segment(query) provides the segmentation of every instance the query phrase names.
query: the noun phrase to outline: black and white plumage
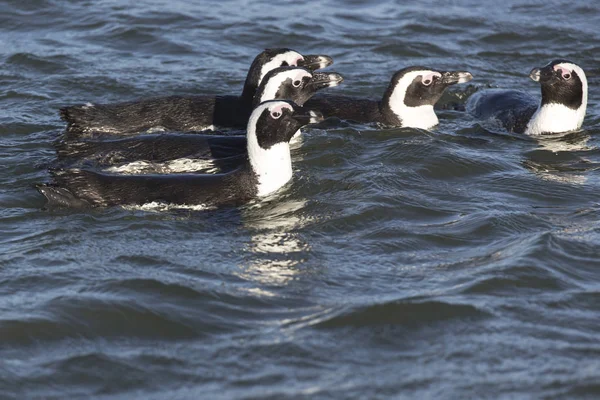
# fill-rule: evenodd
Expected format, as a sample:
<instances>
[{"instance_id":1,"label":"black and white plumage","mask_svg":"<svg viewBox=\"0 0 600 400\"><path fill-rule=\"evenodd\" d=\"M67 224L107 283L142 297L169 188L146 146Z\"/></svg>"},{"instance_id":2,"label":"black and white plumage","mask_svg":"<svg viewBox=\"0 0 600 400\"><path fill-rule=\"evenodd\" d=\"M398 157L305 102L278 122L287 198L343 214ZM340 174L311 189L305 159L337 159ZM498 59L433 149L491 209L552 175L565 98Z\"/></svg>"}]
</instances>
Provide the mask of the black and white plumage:
<instances>
[{"instance_id":1,"label":"black and white plumage","mask_svg":"<svg viewBox=\"0 0 600 400\"><path fill-rule=\"evenodd\" d=\"M315 123L322 119L289 101L273 100L259 105L252 113L247 126L247 146L248 156L246 162L236 170L223 174L120 175L113 175L78 169L57 170L53 172L54 183L49 185L41 185L37 188L48 200L51 205L74 207L101 207L119 205L142 205L155 202L179 205L193 205L212 206L240 204L256 197L261 197L273 193L286 184L292 177L292 168L289 141L299 128L309 123Z\"/></svg>"},{"instance_id":2,"label":"black and white plumage","mask_svg":"<svg viewBox=\"0 0 600 400\"><path fill-rule=\"evenodd\" d=\"M364 123L376 122L387 126L406 127L429 129L438 124L438 120L433 107L448 86L453 84L467 82L472 79L472 75L468 72L455 71L451 72L438 71L423 67L415 66L400 70L394 74L390 83L381 100L375 100L345 96L329 95L317 95L306 103L307 107L317 109L322 112L325 118L332 117Z\"/></svg>"},{"instance_id":3,"label":"black and white plumage","mask_svg":"<svg viewBox=\"0 0 600 400\"><path fill-rule=\"evenodd\" d=\"M220 96L175 96L112 104L89 104L66 107L60 110L61 117L68 123L66 133L68 138L89 137L99 134L122 135L131 135L152 130L177 131L181 132L209 130L217 128L245 128L252 109L252 100L261 81L270 70L284 66L301 66L314 70L330 65L334 62L329 56L311 55L304 56L293 50L285 48L268 49L260 53L254 60L248 72L241 96L228 95Z\"/></svg>"},{"instance_id":4,"label":"black and white plumage","mask_svg":"<svg viewBox=\"0 0 600 400\"><path fill-rule=\"evenodd\" d=\"M246 155L246 136L223 136L221 132L214 132L209 135L199 134L156 134L98 140L63 140L56 143L58 159L63 161L82 160L92 161L101 166L107 166L140 160L155 163L184 158L204 159L209 158L223 158ZM253 108L268 100L281 99L290 100L301 106L318 91L324 88L338 86L344 79L337 73L314 72L302 67L279 67L268 72L261 81L253 100Z\"/></svg>"},{"instance_id":5,"label":"black and white plumage","mask_svg":"<svg viewBox=\"0 0 600 400\"><path fill-rule=\"evenodd\" d=\"M477 118L484 120L492 119L497 120L510 132L537 135L572 131L580 128L585 117L588 93L588 83L583 69L572 62L564 59L557 59L540 68L534 68L530 73L529 78L541 84L541 100L525 92L513 90L490 89L477 92L468 99L467 106L467 111Z\"/></svg>"}]
</instances>

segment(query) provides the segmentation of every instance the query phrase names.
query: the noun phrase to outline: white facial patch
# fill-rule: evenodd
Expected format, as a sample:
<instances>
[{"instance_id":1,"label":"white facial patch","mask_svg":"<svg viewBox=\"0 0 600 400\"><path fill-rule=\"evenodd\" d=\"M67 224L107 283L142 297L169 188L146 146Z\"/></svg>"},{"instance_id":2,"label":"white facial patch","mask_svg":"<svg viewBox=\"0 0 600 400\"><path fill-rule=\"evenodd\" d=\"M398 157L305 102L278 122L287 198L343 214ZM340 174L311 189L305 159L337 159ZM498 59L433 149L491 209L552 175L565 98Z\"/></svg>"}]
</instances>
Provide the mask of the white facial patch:
<instances>
[{"instance_id":1,"label":"white facial patch","mask_svg":"<svg viewBox=\"0 0 600 400\"><path fill-rule=\"evenodd\" d=\"M283 82L290 78L293 82L298 80L302 81L304 77L312 78L312 75L306 71L301 69L297 70L290 70L279 73L272 77L268 80L260 98L260 103L269 100L274 100L277 92Z\"/></svg>"},{"instance_id":2,"label":"white facial patch","mask_svg":"<svg viewBox=\"0 0 600 400\"><path fill-rule=\"evenodd\" d=\"M539 135L545 133L554 133L574 131L580 128L583 123L586 112L588 96L588 85L586 76L583 70L577 65L570 63L562 63L554 65L553 69L560 72L564 78L566 74L572 74L574 71L578 76L582 84L582 103L577 111L560 104L547 104L537 110L529 122L524 134L533 135Z\"/></svg>"},{"instance_id":3,"label":"white facial patch","mask_svg":"<svg viewBox=\"0 0 600 400\"><path fill-rule=\"evenodd\" d=\"M256 125L260 116L267 108L271 115L278 113L281 115L282 111L286 109L293 110L292 106L285 102L276 102L259 105L253 112L248 123L247 138L247 146L249 159L253 170L257 176L258 182L257 192L258 196L265 196L276 191L288 182L292 177L292 167L289 143L285 142L278 143L267 149L260 147L256 134Z\"/></svg>"},{"instance_id":4,"label":"white facial patch","mask_svg":"<svg viewBox=\"0 0 600 400\"><path fill-rule=\"evenodd\" d=\"M426 86L432 85L430 84L433 83L433 79L436 78L434 77L441 78L441 74L438 72L433 72L422 76L421 82Z\"/></svg>"},{"instance_id":5,"label":"white facial patch","mask_svg":"<svg viewBox=\"0 0 600 400\"><path fill-rule=\"evenodd\" d=\"M276 68L281 67L285 62L289 66L297 66L299 60L303 60L303 56L294 51L287 51L287 52L279 54L274 57L269 61L262 66L261 71L260 77L258 81L259 85L266 74L270 71Z\"/></svg>"},{"instance_id":6,"label":"white facial patch","mask_svg":"<svg viewBox=\"0 0 600 400\"><path fill-rule=\"evenodd\" d=\"M422 129L429 129L438 124L439 122L432 105L425 105L414 107L410 107L405 104L405 99L408 88L415 79L420 76L422 77L422 82L427 78L431 79L435 76L442 77L437 71L422 70L424 71L414 71L406 73L399 81L394 89L390 98L390 109L401 119L403 127L410 127Z\"/></svg>"},{"instance_id":7,"label":"white facial patch","mask_svg":"<svg viewBox=\"0 0 600 400\"><path fill-rule=\"evenodd\" d=\"M553 68L555 71L560 72L563 78L569 80L572 75L572 70L566 68L560 64L558 64L553 67Z\"/></svg>"},{"instance_id":8,"label":"white facial patch","mask_svg":"<svg viewBox=\"0 0 600 400\"><path fill-rule=\"evenodd\" d=\"M277 103L272 105L270 104L269 110L272 115L276 113L282 114L283 110L287 109L288 110L293 111L293 110L292 106L287 103L283 102L282 102L278 104Z\"/></svg>"}]
</instances>

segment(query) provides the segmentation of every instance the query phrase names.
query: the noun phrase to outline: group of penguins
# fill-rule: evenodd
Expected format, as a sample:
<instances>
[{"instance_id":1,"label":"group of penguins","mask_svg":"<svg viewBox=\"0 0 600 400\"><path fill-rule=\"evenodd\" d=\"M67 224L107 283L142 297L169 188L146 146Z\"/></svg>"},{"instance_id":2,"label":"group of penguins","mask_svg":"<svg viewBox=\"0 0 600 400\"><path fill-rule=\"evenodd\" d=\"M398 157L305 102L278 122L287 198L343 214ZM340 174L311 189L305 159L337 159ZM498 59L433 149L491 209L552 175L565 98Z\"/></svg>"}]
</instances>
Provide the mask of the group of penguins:
<instances>
[{"instance_id":1,"label":"group of penguins","mask_svg":"<svg viewBox=\"0 0 600 400\"><path fill-rule=\"evenodd\" d=\"M52 182L36 186L47 199L49 206L76 207L140 206L152 203L192 206L236 205L275 193L293 177L290 145L300 134L301 127L331 118L333 122L345 120L391 127L409 127L429 130L439 123L433 107L449 85L471 81L472 75L465 71L439 71L419 66L408 67L395 72L382 98L372 99L317 93L322 89L338 86L344 79L337 73L314 72L333 64L333 59L323 55L303 55L291 49L281 48L264 50L252 62L240 96L174 96L114 104L87 104L63 108L59 112L68 125L64 134L56 143L57 162L50 170ZM541 85L541 99L520 91L495 89L479 90L468 99L465 110L481 120L496 119L509 132L536 135L577 130L582 126L587 104L587 81L583 69L568 60L557 59L540 68L534 68L528 76ZM164 167L177 160L185 166L185 161L211 160L224 167L222 173L198 173L180 168L174 172ZM147 163L143 174L119 174L119 166L136 162Z\"/></svg>"}]
</instances>

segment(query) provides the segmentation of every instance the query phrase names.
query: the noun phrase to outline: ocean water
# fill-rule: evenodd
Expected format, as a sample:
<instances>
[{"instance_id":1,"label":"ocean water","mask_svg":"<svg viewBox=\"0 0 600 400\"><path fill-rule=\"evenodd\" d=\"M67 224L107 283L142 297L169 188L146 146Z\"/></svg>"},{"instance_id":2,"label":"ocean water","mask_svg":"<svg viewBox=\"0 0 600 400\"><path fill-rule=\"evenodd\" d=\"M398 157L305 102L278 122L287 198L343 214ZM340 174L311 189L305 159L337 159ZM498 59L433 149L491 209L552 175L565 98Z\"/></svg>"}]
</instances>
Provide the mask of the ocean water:
<instances>
[{"instance_id":1,"label":"ocean water","mask_svg":"<svg viewBox=\"0 0 600 400\"><path fill-rule=\"evenodd\" d=\"M406 2L326 0L319 2L220 1L216 2L5 0L0 1L0 399L260 399L600 398L600 3L566 0ZM527 77L530 69L562 56L585 68L590 86L587 117L580 132L535 139L506 134L451 107L439 111L440 125L430 132L346 124L307 129L302 146L293 150L294 181L272 198L236 209L196 210L141 210L135 209L47 210L35 184L50 180L46 167L56 158L52 144L65 130L56 110L69 104L112 102L174 94L239 93L253 56L269 47L289 47L305 54L329 54L336 62L329 70L341 73L346 81L329 93L376 97L382 94L394 71L410 65L471 71L474 81L451 88L441 105L461 103L476 90L487 87L520 89L539 95L539 86Z\"/></svg>"}]
</instances>

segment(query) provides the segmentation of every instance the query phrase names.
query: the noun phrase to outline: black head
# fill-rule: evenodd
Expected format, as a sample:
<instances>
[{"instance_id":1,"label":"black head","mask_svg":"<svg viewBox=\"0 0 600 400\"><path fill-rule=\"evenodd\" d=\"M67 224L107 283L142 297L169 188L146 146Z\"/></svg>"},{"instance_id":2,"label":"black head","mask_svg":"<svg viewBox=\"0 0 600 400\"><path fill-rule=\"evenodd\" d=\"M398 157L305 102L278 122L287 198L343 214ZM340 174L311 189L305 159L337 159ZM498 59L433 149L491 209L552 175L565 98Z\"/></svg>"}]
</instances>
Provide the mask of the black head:
<instances>
[{"instance_id":1,"label":"black head","mask_svg":"<svg viewBox=\"0 0 600 400\"><path fill-rule=\"evenodd\" d=\"M255 57L251 65L247 75L242 96L251 102L256 90L266 73L275 68L286 66L297 66L299 61L303 60L303 56L299 53L291 49L285 48L278 48L274 49L266 49Z\"/></svg>"},{"instance_id":2,"label":"black head","mask_svg":"<svg viewBox=\"0 0 600 400\"><path fill-rule=\"evenodd\" d=\"M254 109L250 118L248 125L248 133L249 147L253 138L249 137L254 133L256 138L256 141L260 148L267 150L276 144L289 142L293 135L303 126L313 123L317 123L323 120L322 114L314 111L305 109L290 101L282 100L273 100L264 102Z\"/></svg>"},{"instance_id":3,"label":"black head","mask_svg":"<svg viewBox=\"0 0 600 400\"><path fill-rule=\"evenodd\" d=\"M283 99L290 100L298 105L302 105L309 99L319 90L328 87L336 86L344 80L338 73L324 73L312 72L306 68L298 67L279 67L268 72L263 79L254 97L253 104L255 106L265 101L277 99Z\"/></svg>"},{"instance_id":4,"label":"black head","mask_svg":"<svg viewBox=\"0 0 600 400\"><path fill-rule=\"evenodd\" d=\"M555 103L560 104L577 111L584 103L587 103L587 80L584 72L580 67L568 60L562 59L558 59L552 61L545 66L540 68L534 68L530 73L530 78L535 81L540 83L542 94L542 105Z\"/></svg>"},{"instance_id":5,"label":"black head","mask_svg":"<svg viewBox=\"0 0 600 400\"><path fill-rule=\"evenodd\" d=\"M469 72L459 71L438 71L419 66L413 66L401 70L395 73L388 88L384 97L397 102L401 100L404 106L411 107L416 107L425 105L429 105L433 106L440 98L447 87L454 84L467 82L471 80L472 76Z\"/></svg>"}]
</instances>

